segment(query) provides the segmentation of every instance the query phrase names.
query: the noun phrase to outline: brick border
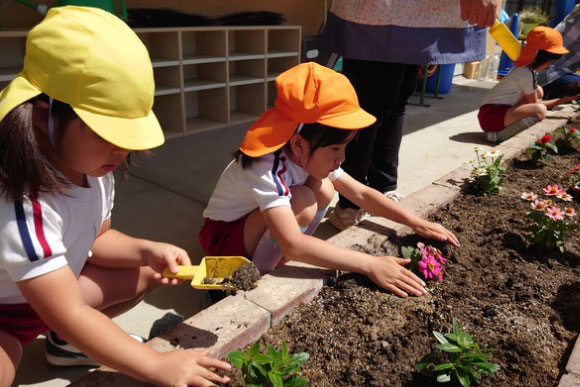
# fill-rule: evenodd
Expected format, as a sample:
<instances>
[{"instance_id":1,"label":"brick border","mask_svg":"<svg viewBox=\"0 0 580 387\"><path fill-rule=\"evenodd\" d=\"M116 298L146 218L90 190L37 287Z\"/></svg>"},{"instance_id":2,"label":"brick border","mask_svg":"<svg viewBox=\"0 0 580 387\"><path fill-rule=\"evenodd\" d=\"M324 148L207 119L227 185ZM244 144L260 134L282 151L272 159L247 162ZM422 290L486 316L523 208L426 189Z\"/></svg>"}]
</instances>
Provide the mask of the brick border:
<instances>
[{"instance_id":1,"label":"brick border","mask_svg":"<svg viewBox=\"0 0 580 387\"><path fill-rule=\"evenodd\" d=\"M150 340L145 344L160 352L166 352L179 347L190 349L209 348L212 356L222 358L230 351L253 343L272 327L276 325L300 303L308 303L317 295L326 280L335 271L297 262L291 262L262 277L257 288L248 292L242 292L235 296L230 296L189 318L163 334ZM418 216L425 218L458 197L464 179L470 177L471 169L461 166L402 200L401 205ZM379 217L372 217L360 224L343 231L328 239L331 243L345 248L362 241L380 244L393 234L403 235L412 231L407 227ZM544 120L496 146L504 155L502 162L506 163L521 153L539 135L550 133L578 115L569 108L553 113ZM76 387L108 386L119 387L132 387L149 385L120 374L109 368L103 366L70 385ZM573 350L564 375L560 382L559 387L580 387L580 339L578 339Z\"/></svg>"}]
</instances>

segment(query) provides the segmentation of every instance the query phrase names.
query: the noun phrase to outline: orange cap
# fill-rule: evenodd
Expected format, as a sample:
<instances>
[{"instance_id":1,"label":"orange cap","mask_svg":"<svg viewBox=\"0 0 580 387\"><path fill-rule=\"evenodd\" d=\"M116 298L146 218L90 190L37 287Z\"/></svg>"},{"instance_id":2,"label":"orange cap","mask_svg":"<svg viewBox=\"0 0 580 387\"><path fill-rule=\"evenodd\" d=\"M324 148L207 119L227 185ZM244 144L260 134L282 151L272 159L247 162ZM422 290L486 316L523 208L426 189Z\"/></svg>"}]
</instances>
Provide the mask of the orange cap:
<instances>
[{"instance_id":1,"label":"orange cap","mask_svg":"<svg viewBox=\"0 0 580 387\"><path fill-rule=\"evenodd\" d=\"M526 44L521 51L520 57L514 63L515 66L520 67L526 66L533 62L537 54L538 50L542 50L556 54L566 54L570 52L563 46L563 39L561 33L551 27L539 26L532 29L528 34L526 38Z\"/></svg>"},{"instance_id":2,"label":"orange cap","mask_svg":"<svg viewBox=\"0 0 580 387\"><path fill-rule=\"evenodd\" d=\"M343 75L313 62L308 62L296 66L279 75L276 79L277 95L274 108L267 110L248 130L238 149L250 157L258 157L275 151L280 148L288 141L295 131L299 123L312 123L317 122L324 125L341 129L354 130L368 127L376 121L375 117L360 108L356 92L347 78Z\"/></svg>"}]
</instances>

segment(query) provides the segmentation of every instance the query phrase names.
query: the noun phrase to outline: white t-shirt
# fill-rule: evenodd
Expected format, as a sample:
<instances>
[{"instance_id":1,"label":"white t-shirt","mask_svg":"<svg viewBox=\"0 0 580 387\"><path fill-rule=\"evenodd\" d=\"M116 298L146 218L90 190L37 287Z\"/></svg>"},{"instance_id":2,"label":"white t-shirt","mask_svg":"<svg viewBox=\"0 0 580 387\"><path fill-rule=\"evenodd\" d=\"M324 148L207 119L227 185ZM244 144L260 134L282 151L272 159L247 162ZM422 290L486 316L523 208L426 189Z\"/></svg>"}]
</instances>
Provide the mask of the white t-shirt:
<instances>
[{"instance_id":1,"label":"white t-shirt","mask_svg":"<svg viewBox=\"0 0 580 387\"><path fill-rule=\"evenodd\" d=\"M40 194L38 198L27 196L21 201L15 203L0 199L0 304L13 304L26 303L15 282L36 277L68 265L77 278L90 255L90 250L103 223L110 218L114 199L114 176L110 173L101 178L87 177L89 188L71 186L65 194Z\"/></svg>"},{"instance_id":2,"label":"white t-shirt","mask_svg":"<svg viewBox=\"0 0 580 387\"><path fill-rule=\"evenodd\" d=\"M223 172L211 196L207 207L203 213L203 217L220 221L231 222L241 218L259 207L261 211L271 208L282 206L290 206L291 193L289 188L294 186L303 185L309 176L305 170L290 160L285 153L282 151L269 154L259 158L247 169L243 169L240 163L233 160ZM330 180L337 180L344 172L341 167L329 174Z\"/></svg>"},{"instance_id":3,"label":"white t-shirt","mask_svg":"<svg viewBox=\"0 0 580 387\"><path fill-rule=\"evenodd\" d=\"M536 91L536 77L535 72L528 67L515 67L497 84L496 84L484 98L482 104L503 104L513 106L517 104L524 95L534 94Z\"/></svg>"}]
</instances>

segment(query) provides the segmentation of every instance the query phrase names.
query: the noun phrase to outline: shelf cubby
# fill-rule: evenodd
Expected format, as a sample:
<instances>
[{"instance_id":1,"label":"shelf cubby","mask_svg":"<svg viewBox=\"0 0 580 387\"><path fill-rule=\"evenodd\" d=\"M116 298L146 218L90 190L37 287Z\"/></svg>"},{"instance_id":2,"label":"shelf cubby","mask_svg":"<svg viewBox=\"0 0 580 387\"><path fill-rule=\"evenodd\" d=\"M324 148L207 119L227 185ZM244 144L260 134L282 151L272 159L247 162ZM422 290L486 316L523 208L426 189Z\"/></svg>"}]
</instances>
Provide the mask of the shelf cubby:
<instances>
[{"instance_id":1,"label":"shelf cubby","mask_svg":"<svg viewBox=\"0 0 580 387\"><path fill-rule=\"evenodd\" d=\"M191 64L183 66L184 86L184 92L197 91L210 89L225 88L227 83L226 63L225 62Z\"/></svg>"},{"instance_id":2,"label":"shelf cubby","mask_svg":"<svg viewBox=\"0 0 580 387\"><path fill-rule=\"evenodd\" d=\"M161 96L173 94L180 94L182 89L182 84L181 75L178 67L173 66L171 67L158 67L154 68L155 88L155 96Z\"/></svg>"},{"instance_id":3,"label":"shelf cubby","mask_svg":"<svg viewBox=\"0 0 580 387\"><path fill-rule=\"evenodd\" d=\"M275 28L273 27L268 30L267 40L268 44L267 55L268 58L286 57L299 57L300 53L300 31L298 30L281 27Z\"/></svg>"},{"instance_id":4,"label":"shelf cubby","mask_svg":"<svg viewBox=\"0 0 580 387\"><path fill-rule=\"evenodd\" d=\"M265 110L265 83L260 83L230 87L229 92L230 125L234 125L238 124L251 122L257 119Z\"/></svg>"},{"instance_id":5,"label":"shelf cubby","mask_svg":"<svg viewBox=\"0 0 580 387\"><path fill-rule=\"evenodd\" d=\"M229 69L229 86L238 86L259 83L264 83L265 77L265 59L258 59L254 60L243 60L231 62L228 63Z\"/></svg>"},{"instance_id":6,"label":"shelf cubby","mask_svg":"<svg viewBox=\"0 0 580 387\"><path fill-rule=\"evenodd\" d=\"M0 47L0 85L5 85L15 78L18 73L22 70L25 51L26 32L5 32L5 38L1 40Z\"/></svg>"},{"instance_id":7,"label":"shelf cubby","mask_svg":"<svg viewBox=\"0 0 580 387\"><path fill-rule=\"evenodd\" d=\"M197 30L187 31L182 31L183 63L184 65L222 62L226 61L226 30Z\"/></svg>"},{"instance_id":8,"label":"shelf cubby","mask_svg":"<svg viewBox=\"0 0 580 387\"><path fill-rule=\"evenodd\" d=\"M283 72L299 64L299 56L294 57L283 57L267 58L267 70L266 81L270 81L275 80L275 78Z\"/></svg>"},{"instance_id":9,"label":"shelf cubby","mask_svg":"<svg viewBox=\"0 0 580 387\"><path fill-rule=\"evenodd\" d=\"M275 106L274 105L274 104L277 97L277 90L276 86L275 81L269 81L266 86L267 90L266 89L267 97L267 104L266 108L269 109Z\"/></svg>"},{"instance_id":10,"label":"shelf cubby","mask_svg":"<svg viewBox=\"0 0 580 387\"><path fill-rule=\"evenodd\" d=\"M181 48L179 42L179 34L175 31L161 29L161 31L153 29L144 29L137 32L137 34L147 48L154 68L161 67L177 66L180 64L181 52Z\"/></svg>"},{"instance_id":11,"label":"shelf cubby","mask_svg":"<svg viewBox=\"0 0 580 387\"><path fill-rule=\"evenodd\" d=\"M223 88L188 92L184 93L185 109L185 129L186 133L197 132L213 129L221 127L227 126L228 122L227 99L227 90L224 86Z\"/></svg>"},{"instance_id":12,"label":"shelf cubby","mask_svg":"<svg viewBox=\"0 0 580 387\"><path fill-rule=\"evenodd\" d=\"M181 94L172 94L168 95L162 95L155 98L153 109L162 127L166 137L170 138L183 134L184 130L184 118L183 103Z\"/></svg>"},{"instance_id":13,"label":"shelf cubby","mask_svg":"<svg viewBox=\"0 0 580 387\"><path fill-rule=\"evenodd\" d=\"M265 57L266 45L266 31L263 29L232 29L228 31L228 60L231 61L255 59L260 59Z\"/></svg>"}]
</instances>

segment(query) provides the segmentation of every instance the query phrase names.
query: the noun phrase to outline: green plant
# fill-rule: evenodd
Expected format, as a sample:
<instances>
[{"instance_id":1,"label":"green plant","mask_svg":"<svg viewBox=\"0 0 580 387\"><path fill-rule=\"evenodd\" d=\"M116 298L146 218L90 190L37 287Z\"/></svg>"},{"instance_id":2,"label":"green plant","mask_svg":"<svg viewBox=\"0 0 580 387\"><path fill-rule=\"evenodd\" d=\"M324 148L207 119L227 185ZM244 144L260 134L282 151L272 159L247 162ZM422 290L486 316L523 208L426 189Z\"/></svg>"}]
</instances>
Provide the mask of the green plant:
<instances>
[{"instance_id":1,"label":"green plant","mask_svg":"<svg viewBox=\"0 0 580 387\"><path fill-rule=\"evenodd\" d=\"M482 156L480 156L478 147L475 147L476 159L469 162L473 169L471 176L472 181L474 181L482 193L486 195L501 192L501 187L502 179L501 175L507 170L500 165L503 155L499 150L492 150L487 152Z\"/></svg>"},{"instance_id":2,"label":"green plant","mask_svg":"<svg viewBox=\"0 0 580 387\"><path fill-rule=\"evenodd\" d=\"M534 163L539 160L543 163L548 164L550 161L551 154L558 154L558 147L551 142L553 136L546 134L541 137L537 136L537 139L534 143L530 144L526 150L526 152Z\"/></svg>"},{"instance_id":3,"label":"green plant","mask_svg":"<svg viewBox=\"0 0 580 387\"><path fill-rule=\"evenodd\" d=\"M282 342L281 348L278 352L273 346L267 346L266 353L261 353L259 344L255 343L245 352L237 350L229 353L228 358L233 366L240 368L247 387L269 386L280 387L302 387L307 385L308 380L300 376L301 366L309 359L309 354L305 352L294 354L289 354L286 343Z\"/></svg>"},{"instance_id":4,"label":"green plant","mask_svg":"<svg viewBox=\"0 0 580 387\"><path fill-rule=\"evenodd\" d=\"M480 349L478 345L473 340L471 336L461 330L455 317L453 320L453 332L444 334L433 330L433 334L439 343L436 348L440 352L433 352L423 358L415 367L421 373L442 383L448 382L455 378L463 386L470 386L472 382L479 383L483 374L487 374L492 375L500 369L499 365L487 361L491 356L491 354Z\"/></svg>"},{"instance_id":5,"label":"green plant","mask_svg":"<svg viewBox=\"0 0 580 387\"><path fill-rule=\"evenodd\" d=\"M555 144L559 149L564 148L573 149L573 141L580 140L580 135L579 137L578 130L574 127L563 127L556 129L556 133L561 135L556 140Z\"/></svg>"},{"instance_id":6,"label":"green plant","mask_svg":"<svg viewBox=\"0 0 580 387\"><path fill-rule=\"evenodd\" d=\"M537 5L525 8L519 13L519 19L521 23L536 23L539 25L545 25L548 23L549 19L548 15L542 11L542 9Z\"/></svg>"}]
</instances>

